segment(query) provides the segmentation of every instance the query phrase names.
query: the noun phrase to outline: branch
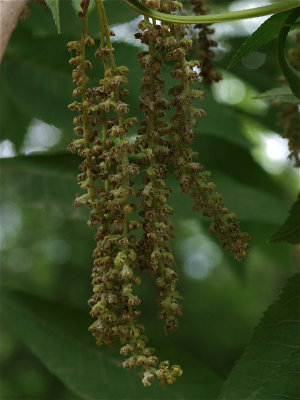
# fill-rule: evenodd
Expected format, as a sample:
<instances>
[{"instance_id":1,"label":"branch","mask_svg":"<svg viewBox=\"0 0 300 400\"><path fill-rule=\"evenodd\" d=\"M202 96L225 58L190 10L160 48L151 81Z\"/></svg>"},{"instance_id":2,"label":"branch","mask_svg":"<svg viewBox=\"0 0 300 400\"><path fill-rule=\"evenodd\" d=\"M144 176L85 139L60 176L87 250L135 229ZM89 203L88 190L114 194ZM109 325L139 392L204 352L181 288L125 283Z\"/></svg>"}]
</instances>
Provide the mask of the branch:
<instances>
[{"instance_id":1,"label":"branch","mask_svg":"<svg viewBox=\"0 0 300 400\"><path fill-rule=\"evenodd\" d=\"M1 62L7 46L10 37L12 32L16 26L18 21L19 16L24 8L27 0L0 0L0 25L1 29L0 42L0 62Z\"/></svg>"},{"instance_id":2,"label":"branch","mask_svg":"<svg viewBox=\"0 0 300 400\"><path fill-rule=\"evenodd\" d=\"M162 21L179 24L190 24L211 23L226 22L244 19L259 17L267 15L279 13L288 10L299 7L300 5L300 0L292 0L282 1L278 3L251 9L229 12L219 14L215 14L199 16L191 16L171 15L155 11L146 7L137 0L123 0L124 3L134 10L143 15L152 18Z\"/></svg>"}]
</instances>

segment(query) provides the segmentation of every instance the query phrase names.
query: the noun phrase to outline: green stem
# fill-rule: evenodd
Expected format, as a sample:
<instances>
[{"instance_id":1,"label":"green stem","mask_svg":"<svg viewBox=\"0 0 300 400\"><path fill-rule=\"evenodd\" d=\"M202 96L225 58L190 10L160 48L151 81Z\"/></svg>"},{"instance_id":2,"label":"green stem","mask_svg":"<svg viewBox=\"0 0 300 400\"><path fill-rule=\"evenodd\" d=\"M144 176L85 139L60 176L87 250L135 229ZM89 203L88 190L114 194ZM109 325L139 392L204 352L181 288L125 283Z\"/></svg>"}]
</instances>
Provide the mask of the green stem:
<instances>
[{"instance_id":1,"label":"green stem","mask_svg":"<svg viewBox=\"0 0 300 400\"><path fill-rule=\"evenodd\" d=\"M279 13L288 10L296 8L300 6L300 0L294 0L282 1L278 3L251 9L229 12L219 14L215 14L199 16L191 16L171 15L155 11L148 8L136 0L123 0L124 3L139 13L150 18L155 18L161 21L179 24L192 24L213 23L226 22L244 19L259 17L267 15Z\"/></svg>"},{"instance_id":2,"label":"green stem","mask_svg":"<svg viewBox=\"0 0 300 400\"><path fill-rule=\"evenodd\" d=\"M97 11L99 21L100 29L100 47L103 48L105 47L106 27L106 23L107 21L103 14L103 10L101 6L102 2L101 0L95 0L95 3ZM107 114L104 112L102 112L101 115L103 122L103 132L102 130L103 138L103 145L104 151L107 151L107 147L106 144L109 134L108 135L107 120ZM109 63L106 58L107 57L103 57L102 56L105 73L106 72L110 69ZM108 192L110 189L110 183L109 179L105 179L104 184L105 190ZM106 159L105 163L106 171L110 170L109 169L108 161Z\"/></svg>"},{"instance_id":3,"label":"green stem","mask_svg":"<svg viewBox=\"0 0 300 400\"><path fill-rule=\"evenodd\" d=\"M103 2L102 0L95 0L95 3L100 23L101 31L101 39L104 34L106 38L106 44L109 49L112 49L112 47L110 39L110 33L109 31L107 18ZM109 57L111 64L112 68L116 67L113 55L110 53Z\"/></svg>"},{"instance_id":4,"label":"green stem","mask_svg":"<svg viewBox=\"0 0 300 400\"><path fill-rule=\"evenodd\" d=\"M155 100L154 86L155 82L154 73L153 69L150 69L150 75L151 79L149 83L150 88L149 91L149 97L152 102L156 101ZM154 129L157 119L157 115L154 111L152 117L147 126L146 133L149 136ZM148 43L149 54L152 60L155 58L155 46L153 38L150 34L149 37L149 45ZM150 162L150 166L153 167L155 163L153 159L151 158ZM153 146L153 141L152 138L149 144L152 149ZM155 178L151 177L151 181L153 185L154 183ZM149 18L145 17L145 20L150 24ZM155 27L155 20L153 20L151 25Z\"/></svg>"},{"instance_id":5,"label":"green stem","mask_svg":"<svg viewBox=\"0 0 300 400\"><path fill-rule=\"evenodd\" d=\"M103 48L105 47L105 33L104 24L103 15L102 15L100 6L98 1L95 0L96 9L97 9L99 23L100 29L100 47ZM109 68L109 66L105 56L104 58L103 56L103 61L105 73Z\"/></svg>"}]
</instances>

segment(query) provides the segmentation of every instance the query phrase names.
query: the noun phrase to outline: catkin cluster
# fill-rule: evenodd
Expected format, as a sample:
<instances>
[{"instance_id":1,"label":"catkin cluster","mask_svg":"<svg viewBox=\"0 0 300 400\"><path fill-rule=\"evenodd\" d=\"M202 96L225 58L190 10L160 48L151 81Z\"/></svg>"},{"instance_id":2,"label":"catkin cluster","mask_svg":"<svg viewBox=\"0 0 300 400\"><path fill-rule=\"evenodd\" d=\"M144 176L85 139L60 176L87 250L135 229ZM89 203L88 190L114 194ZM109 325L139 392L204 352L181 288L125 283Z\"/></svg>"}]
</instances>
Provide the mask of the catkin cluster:
<instances>
[{"instance_id":1,"label":"catkin cluster","mask_svg":"<svg viewBox=\"0 0 300 400\"><path fill-rule=\"evenodd\" d=\"M95 54L94 70L98 59L102 60L104 75L94 87L89 84L88 71L93 69L92 63L86 56L87 48L95 46L95 42L88 34L88 8L91 0L82 0L79 15L83 24L81 39L68 43L68 50L73 53L70 63L74 68L72 76L76 87L73 92L74 101L69 105L70 110L76 112L74 131L79 137L69 145L68 149L82 157L78 182L84 193L75 197L74 206L86 205L90 210L89 225L97 228L92 276L93 294L89 302L94 323L89 328L99 346L103 344L110 346L117 342L121 343L120 353L126 358L122 365L127 369L139 367L142 383L148 387L157 378L162 387L175 381L183 373L179 365L170 366L168 361L160 362L154 354L154 349L147 346L147 337L144 333L144 326L138 321L140 300L133 290L142 281L138 273L148 269L156 281L159 312L159 317L164 321L167 334L178 326L178 318L182 313L179 294L176 288L178 277L169 243L175 232L169 219L173 211L167 202L171 195L171 190L166 183L167 170L172 167L184 193L189 192L194 201L194 210L214 219L210 231L217 231L222 245L226 250L234 252L236 260L246 256L248 234L240 233L237 217L227 212L221 196L215 192L215 185L208 181L210 175L201 164L194 161L196 154L191 148L194 135L192 129L205 112L193 106L194 99L204 99L203 91L192 87L200 80L196 68L201 69L201 62L185 60L193 41L186 38L185 27L163 23L159 24L146 18L139 23L140 32L135 35L147 48L138 55L138 62L144 73L142 79L140 103L144 116L137 131L137 137L134 143L128 138L129 130L138 123L136 118L128 117L129 107L125 102L128 67L116 65L110 37L114 34L108 27L104 6L102 0L95 0L100 26L100 45ZM162 12L169 13L180 10L183 6L175 0L142 0L146 6ZM160 75L165 62L173 66L172 77L179 81L177 85L167 89ZM142 188L138 188L133 184L138 174L142 174ZM168 119L166 113L171 113L172 117ZM131 161L138 158L137 163Z\"/></svg>"},{"instance_id":2,"label":"catkin cluster","mask_svg":"<svg viewBox=\"0 0 300 400\"><path fill-rule=\"evenodd\" d=\"M83 20L83 31L81 40L68 43L68 50L77 52L70 62L75 68L73 72L73 81L76 85L72 96L81 98L70 104L69 108L79 114L74 120L76 133L82 137L69 145L69 150L78 153L83 159L80 168L82 172L78 176L80 187L87 192L76 198L74 205L79 207L83 204L91 209L89 226L99 226L95 238L97 246L94 252L94 266L92 274L93 295L89 302L92 317L97 318L90 328L98 345L105 344L111 346L118 340L122 345L120 353L128 357L123 363L123 367L129 369L141 366L141 378L145 386L151 385L154 378L158 378L162 386L173 382L182 372L178 365L170 367L168 361L160 362L154 354L154 349L147 347L147 337L143 335L144 327L138 321L140 299L134 293L134 285L140 284L140 279L135 273L136 268L150 265L155 268L154 252L159 253L158 261L166 251L167 257L172 257L166 246L154 246L145 258L140 255L144 253L142 242L138 243L134 231L140 227L141 222L131 217L137 207L131 200L137 193L133 186L132 179L138 172L138 166L128 160L136 148L128 139L128 132L137 118L125 118L130 109L124 101L127 91L123 86L127 83L127 66L117 67L114 60L114 51L109 36L114 34L107 27L105 11L102 2L96 2L100 21L101 37L100 47L95 53L95 58L102 58L105 72L97 87L88 88L87 69L92 69L92 63L85 56L87 46L92 46L96 43L87 34L88 9L89 1L82 1L79 15ZM169 296L169 284L165 283L163 300L168 301L173 295ZM165 318L169 322L171 312L165 303L162 307ZM168 280L169 273L160 268L160 279ZM146 190L138 196L146 201Z\"/></svg>"}]
</instances>

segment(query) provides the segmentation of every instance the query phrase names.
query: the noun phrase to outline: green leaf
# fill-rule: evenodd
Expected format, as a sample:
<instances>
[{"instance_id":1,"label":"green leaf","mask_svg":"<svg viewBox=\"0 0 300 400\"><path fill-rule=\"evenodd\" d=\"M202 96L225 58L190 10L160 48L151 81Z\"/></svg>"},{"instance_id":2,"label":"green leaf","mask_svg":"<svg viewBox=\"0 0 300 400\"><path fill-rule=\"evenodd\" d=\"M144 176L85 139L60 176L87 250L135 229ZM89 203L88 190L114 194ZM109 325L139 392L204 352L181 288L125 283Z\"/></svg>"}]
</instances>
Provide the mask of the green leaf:
<instances>
[{"instance_id":1,"label":"green leaf","mask_svg":"<svg viewBox=\"0 0 300 400\"><path fill-rule=\"evenodd\" d=\"M182 364L185 373L175 384L169 387L164 392L157 384L147 388L143 387L136 371L125 371L120 367L121 357L116 348L97 347L91 335L87 329L91 322L88 313L79 312L59 304L50 302L37 297L5 289L2 293L2 311L5 318L17 336L21 338L32 351L46 366L52 373L56 375L72 390L84 399L127 399L130 392L130 399L200 399L215 399L219 390L221 381L219 377L199 361L190 355L185 353L168 339L163 340L161 347L169 352L169 356L177 362Z\"/></svg>"},{"instance_id":2,"label":"green leaf","mask_svg":"<svg viewBox=\"0 0 300 400\"><path fill-rule=\"evenodd\" d=\"M290 14L286 20L286 25L281 30L278 37L278 59L280 66L289 85L292 91L296 97L300 99L300 78L289 66L285 56L285 43L289 32L291 28L291 24L296 21L300 14L300 6L294 10Z\"/></svg>"},{"instance_id":3,"label":"green leaf","mask_svg":"<svg viewBox=\"0 0 300 400\"><path fill-rule=\"evenodd\" d=\"M257 397L261 400L283 399L296 400L300 398L299 366L300 354L300 347L290 353L282 362L278 368L273 370L272 374L270 377L258 393Z\"/></svg>"},{"instance_id":4,"label":"green leaf","mask_svg":"<svg viewBox=\"0 0 300 400\"><path fill-rule=\"evenodd\" d=\"M11 98L13 98L16 105L22 112L32 118L37 118L42 120L57 127L64 127L68 129L72 129L72 114L68 111L67 107L70 102L72 94L73 86L70 76L63 71L58 71L45 65L38 65L31 61L14 59L8 57L3 61L4 77L8 93Z\"/></svg>"},{"instance_id":5,"label":"green leaf","mask_svg":"<svg viewBox=\"0 0 300 400\"><path fill-rule=\"evenodd\" d=\"M58 33L60 34L61 27L60 26L60 15L59 4L59 0L46 0L46 3L50 9L52 13L55 24L57 27Z\"/></svg>"},{"instance_id":6,"label":"green leaf","mask_svg":"<svg viewBox=\"0 0 300 400\"><path fill-rule=\"evenodd\" d=\"M291 11L290 10L282 13L276 14L272 16L261 25L242 45L237 51L233 57L229 65L228 64L228 69L232 68L235 65L244 57L266 44L273 39L277 37L282 27Z\"/></svg>"},{"instance_id":7,"label":"green leaf","mask_svg":"<svg viewBox=\"0 0 300 400\"><path fill-rule=\"evenodd\" d=\"M124 4L123 1L119 0L105 0L104 4L108 20L109 26L110 26L127 22L131 20L133 20L137 17L136 12L135 12Z\"/></svg>"},{"instance_id":8,"label":"green leaf","mask_svg":"<svg viewBox=\"0 0 300 400\"><path fill-rule=\"evenodd\" d=\"M288 365L292 365L294 357L291 353L299 348L299 336L298 332L299 320L299 273L288 280L278 300L273 303L265 313L255 330L249 344L244 353L233 369L228 379L224 384L219 398L223 400L233 400L237 399L250 400L272 399L273 397L260 397L260 392L269 393L267 388L271 388L275 385L286 391L290 390L285 385L286 379L286 375L278 373L278 369L286 369ZM296 374L292 369L288 379L293 381L293 386L295 389L295 380L299 374L299 366L298 364ZM298 398L297 393L293 393L291 398ZM277 399L283 399L286 397L274 396Z\"/></svg>"},{"instance_id":9,"label":"green leaf","mask_svg":"<svg viewBox=\"0 0 300 400\"><path fill-rule=\"evenodd\" d=\"M296 244L300 243L300 192L296 201L291 208L289 215L283 225L281 225L271 237L270 240L271 242L284 241L288 242L292 244Z\"/></svg>"},{"instance_id":10,"label":"green leaf","mask_svg":"<svg viewBox=\"0 0 300 400\"><path fill-rule=\"evenodd\" d=\"M71 217L78 216L85 219L84 209L77 210L72 206L76 193L80 191L77 182L76 176L80 159L73 154L67 154L20 156L19 157L3 159L1 161L2 167L5 172L2 176L4 185L6 184L13 188L15 193L19 193L21 201L35 207L43 209L48 206L49 211L54 212L58 215L62 215Z\"/></svg>"},{"instance_id":11,"label":"green leaf","mask_svg":"<svg viewBox=\"0 0 300 400\"><path fill-rule=\"evenodd\" d=\"M290 103L297 105L300 105L300 100L296 97L288 86L283 86L285 87L280 87L269 90L256 96L256 98L264 99L272 101L280 101Z\"/></svg>"}]
</instances>

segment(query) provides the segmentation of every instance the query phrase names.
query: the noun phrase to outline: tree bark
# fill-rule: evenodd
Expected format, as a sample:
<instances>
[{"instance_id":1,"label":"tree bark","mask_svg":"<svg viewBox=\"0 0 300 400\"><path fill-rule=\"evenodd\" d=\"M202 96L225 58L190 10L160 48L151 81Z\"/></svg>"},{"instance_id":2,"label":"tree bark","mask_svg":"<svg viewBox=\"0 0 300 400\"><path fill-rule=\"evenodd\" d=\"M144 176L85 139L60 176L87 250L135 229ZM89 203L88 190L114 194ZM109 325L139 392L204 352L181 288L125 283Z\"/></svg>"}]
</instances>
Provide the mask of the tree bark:
<instances>
[{"instance_id":1,"label":"tree bark","mask_svg":"<svg viewBox=\"0 0 300 400\"><path fill-rule=\"evenodd\" d=\"M16 27L18 20L20 14L24 8L27 0L0 0L0 62L1 62L7 46L9 39L14 28Z\"/></svg>"}]
</instances>

